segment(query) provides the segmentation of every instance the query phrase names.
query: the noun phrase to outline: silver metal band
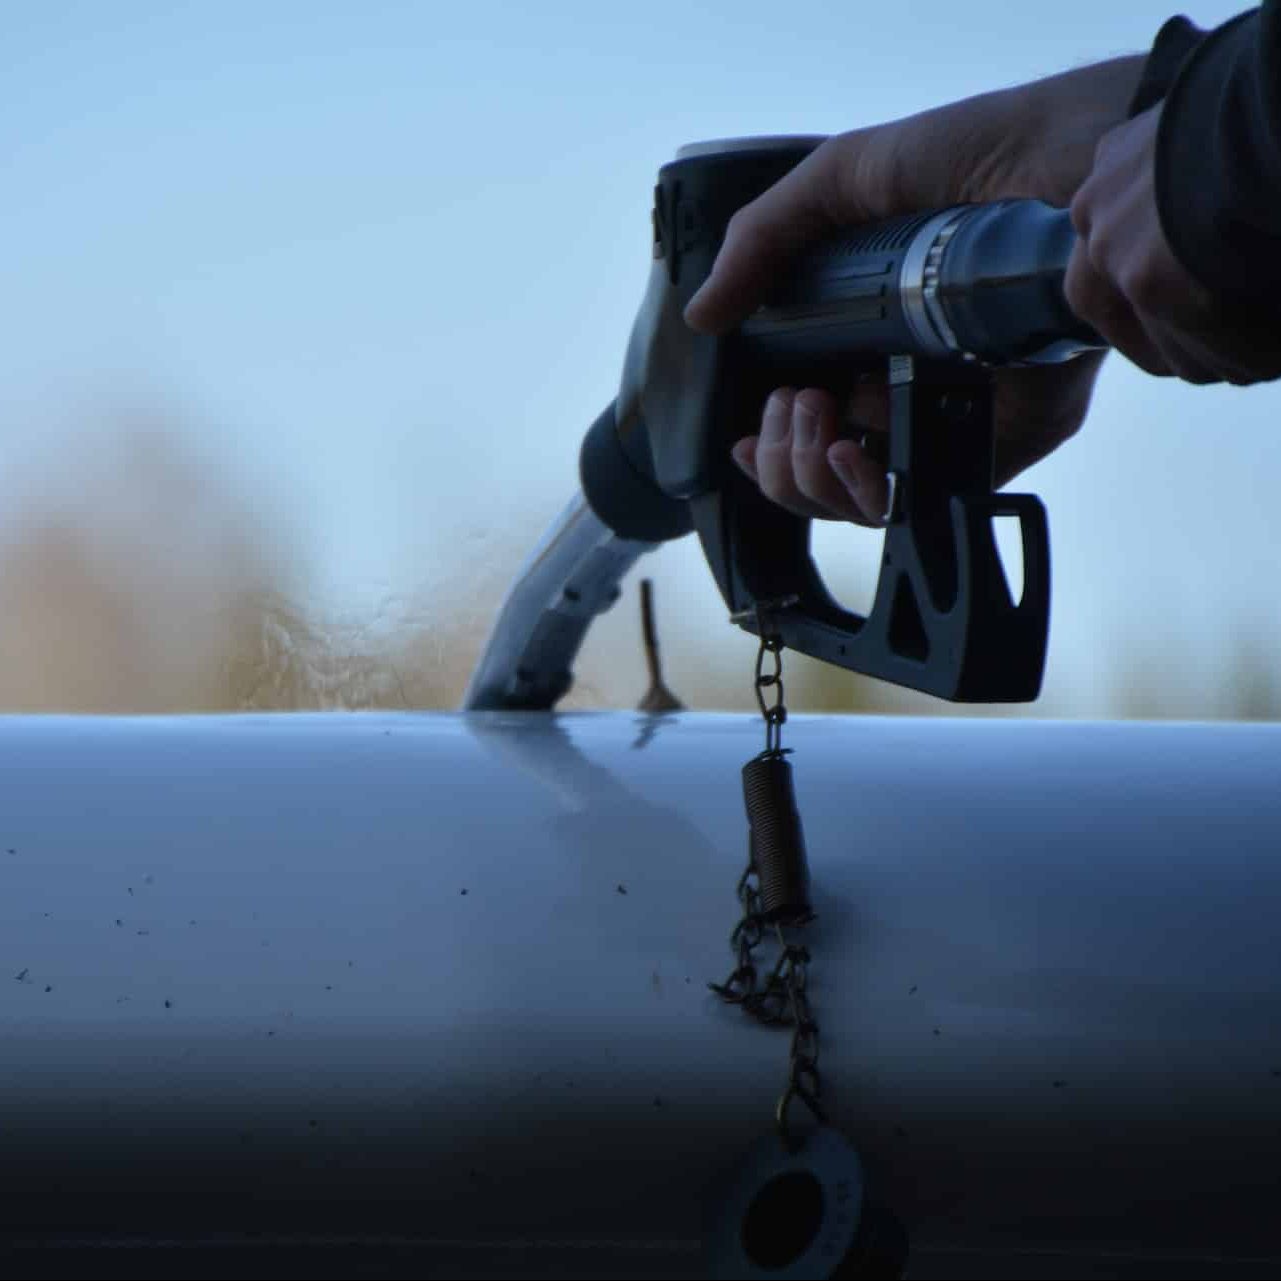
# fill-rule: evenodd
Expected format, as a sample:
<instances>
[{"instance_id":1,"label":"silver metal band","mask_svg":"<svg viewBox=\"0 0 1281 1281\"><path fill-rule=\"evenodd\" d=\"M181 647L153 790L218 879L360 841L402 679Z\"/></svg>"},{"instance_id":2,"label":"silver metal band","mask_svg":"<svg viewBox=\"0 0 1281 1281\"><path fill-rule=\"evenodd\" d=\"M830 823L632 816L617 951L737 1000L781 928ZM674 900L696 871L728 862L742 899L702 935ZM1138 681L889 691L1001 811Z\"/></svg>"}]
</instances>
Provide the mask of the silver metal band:
<instances>
[{"instance_id":1,"label":"silver metal band","mask_svg":"<svg viewBox=\"0 0 1281 1281\"><path fill-rule=\"evenodd\" d=\"M905 253L900 274L900 293L905 318L920 346L920 354L939 357L957 354L959 346L937 298L938 269L943 251L964 214L965 205L941 211L918 231Z\"/></svg>"}]
</instances>

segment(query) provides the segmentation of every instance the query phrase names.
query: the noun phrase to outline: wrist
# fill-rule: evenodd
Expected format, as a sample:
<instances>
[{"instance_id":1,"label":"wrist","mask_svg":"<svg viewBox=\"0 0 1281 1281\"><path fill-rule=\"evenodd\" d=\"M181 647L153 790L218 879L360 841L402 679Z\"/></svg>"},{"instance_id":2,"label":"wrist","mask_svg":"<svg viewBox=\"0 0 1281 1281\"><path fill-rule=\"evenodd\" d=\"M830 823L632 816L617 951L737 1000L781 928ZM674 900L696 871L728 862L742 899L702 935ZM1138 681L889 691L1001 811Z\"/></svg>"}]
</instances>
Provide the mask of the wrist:
<instances>
[{"instance_id":1,"label":"wrist","mask_svg":"<svg viewBox=\"0 0 1281 1281\"><path fill-rule=\"evenodd\" d=\"M1065 72L1027 86L1022 106L1038 179L1037 197L1059 207L1066 207L1093 167L1096 148L1103 136L1127 120L1130 105L1136 95L1147 59L1145 55L1129 55Z\"/></svg>"},{"instance_id":2,"label":"wrist","mask_svg":"<svg viewBox=\"0 0 1281 1281\"><path fill-rule=\"evenodd\" d=\"M1141 83L1148 56L1142 54L1133 54L1111 59L1050 76L1029 86L1031 112L1043 130L1048 131L1074 120L1082 120L1105 129L1114 127L1128 119L1129 109Z\"/></svg>"}]
</instances>

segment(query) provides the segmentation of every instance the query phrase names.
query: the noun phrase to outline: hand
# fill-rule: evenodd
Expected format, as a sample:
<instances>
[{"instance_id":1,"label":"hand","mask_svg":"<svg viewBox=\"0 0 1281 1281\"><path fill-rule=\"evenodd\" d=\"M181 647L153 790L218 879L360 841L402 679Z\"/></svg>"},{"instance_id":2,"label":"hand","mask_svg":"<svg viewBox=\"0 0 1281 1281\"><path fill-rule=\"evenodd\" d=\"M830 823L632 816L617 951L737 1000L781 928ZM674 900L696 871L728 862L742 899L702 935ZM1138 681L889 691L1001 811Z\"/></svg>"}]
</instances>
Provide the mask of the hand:
<instances>
[{"instance_id":1,"label":"hand","mask_svg":"<svg viewBox=\"0 0 1281 1281\"><path fill-rule=\"evenodd\" d=\"M983 95L899 121L830 138L762 196L734 214L711 275L686 309L687 323L703 332L725 332L745 319L799 251L842 228L899 214L963 203L1029 196L1066 208L1090 171L1099 140L1122 121L1142 70L1142 57L1109 61L1021 87ZM770 498L799 515L880 523L885 501L885 468L856 438L888 427L888 392L883 382L862 384L848 406L821 390L783 391L766 406L759 436L747 436L734 447L733 457ZM994 417L997 440L997 484L1003 484L1075 433L1084 419L1103 355L1091 354L1064 365L1003 370L995 377ZM801 411L817 410L815 429L808 433Z\"/></svg>"},{"instance_id":2,"label":"hand","mask_svg":"<svg viewBox=\"0 0 1281 1281\"><path fill-rule=\"evenodd\" d=\"M1065 294L1072 310L1139 367L1156 376L1175 376L1197 385L1222 381L1244 386L1281 377L1281 339L1274 316L1264 317L1255 309L1231 308L1214 298L1176 259L1160 225L1154 182L1159 105L1106 133L1098 145L1093 170L1071 200L1071 219L1079 237L1065 276Z\"/></svg>"}]
</instances>

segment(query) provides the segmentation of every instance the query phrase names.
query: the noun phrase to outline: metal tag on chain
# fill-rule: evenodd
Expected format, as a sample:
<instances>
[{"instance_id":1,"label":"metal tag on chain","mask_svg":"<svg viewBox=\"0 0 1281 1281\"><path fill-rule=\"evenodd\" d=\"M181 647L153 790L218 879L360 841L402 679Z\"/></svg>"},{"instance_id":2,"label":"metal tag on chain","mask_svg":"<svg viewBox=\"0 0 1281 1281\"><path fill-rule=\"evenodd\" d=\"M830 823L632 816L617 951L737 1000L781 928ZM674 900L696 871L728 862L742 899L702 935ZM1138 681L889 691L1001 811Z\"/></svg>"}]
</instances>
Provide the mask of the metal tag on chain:
<instances>
[{"instance_id":1,"label":"metal tag on chain","mask_svg":"<svg viewBox=\"0 0 1281 1281\"><path fill-rule=\"evenodd\" d=\"M774 1134L758 1142L711 1191L705 1241L709 1276L716 1278L783 1278L787 1281L833 1277L855 1245L863 1206L863 1175L858 1156L835 1129L823 1127L815 1131L797 1151L790 1153Z\"/></svg>"},{"instance_id":2,"label":"metal tag on chain","mask_svg":"<svg viewBox=\"0 0 1281 1281\"><path fill-rule=\"evenodd\" d=\"M787 1082L775 1108L775 1133L758 1143L712 1190L706 1205L705 1242L709 1275L718 1278L810 1278L901 1277L905 1251L883 1249L884 1233L872 1230L877 1218L865 1205L862 1164L854 1148L828 1123L821 1101L819 1030L806 992L810 951L788 935L813 920L804 836L781 732L786 719L782 673L782 638L768 627L767 606L756 607L759 643L753 686L766 728L765 748L742 769L749 834L748 864L737 888L743 914L730 937L737 963L726 982L707 986L763 1023L793 1028ZM771 933L778 945L776 961L762 982L753 954ZM792 1103L800 1099L815 1122L802 1137L791 1120Z\"/></svg>"}]
</instances>

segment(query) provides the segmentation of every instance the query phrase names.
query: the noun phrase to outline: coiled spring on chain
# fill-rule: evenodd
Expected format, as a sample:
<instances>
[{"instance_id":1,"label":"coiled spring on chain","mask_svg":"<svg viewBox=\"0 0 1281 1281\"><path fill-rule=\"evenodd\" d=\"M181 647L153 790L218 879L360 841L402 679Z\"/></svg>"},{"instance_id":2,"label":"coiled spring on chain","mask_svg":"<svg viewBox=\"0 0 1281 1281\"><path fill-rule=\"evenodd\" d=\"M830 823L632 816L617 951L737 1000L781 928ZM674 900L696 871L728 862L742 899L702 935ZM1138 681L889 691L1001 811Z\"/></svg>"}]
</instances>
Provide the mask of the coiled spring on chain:
<instances>
[{"instance_id":1,"label":"coiled spring on chain","mask_svg":"<svg viewBox=\"0 0 1281 1281\"><path fill-rule=\"evenodd\" d=\"M781 730L787 718L782 675L783 638L769 627L767 607L758 604L755 610L759 642L754 678L755 695L766 727L765 751L747 763L742 772L745 805L749 826L749 864L760 878L760 919L767 924L803 924L813 918L809 902L809 880L803 831L795 799L791 768L781 744ZM767 654L773 657L773 671L765 671Z\"/></svg>"},{"instance_id":2,"label":"coiled spring on chain","mask_svg":"<svg viewBox=\"0 0 1281 1281\"><path fill-rule=\"evenodd\" d=\"M813 918L809 897L809 878L803 830L795 799L791 766L782 752L768 750L747 763L742 770L743 791L749 827L750 857L759 878L760 918L766 924L802 925Z\"/></svg>"},{"instance_id":3,"label":"coiled spring on chain","mask_svg":"<svg viewBox=\"0 0 1281 1281\"><path fill-rule=\"evenodd\" d=\"M777 1123L781 1138L790 1149L797 1141L788 1121L789 1104L799 1097L819 1122L824 1122L818 1070L818 1028L807 996L809 949L787 937L784 930L812 921L808 867L802 825L795 797L791 767L781 746L781 728L785 722L780 637L767 628L763 609L757 608L759 642L754 689L766 726L766 749L743 766L742 779L749 830L749 860L737 889L743 913L730 938L738 963L726 982L707 986L764 1024L793 1027L788 1084L777 1106ZM770 972L761 980L753 954L768 929L777 937L778 954ZM774 656L773 672L765 671L767 653Z\"/></svg>"}]
</instances>

